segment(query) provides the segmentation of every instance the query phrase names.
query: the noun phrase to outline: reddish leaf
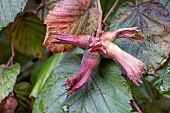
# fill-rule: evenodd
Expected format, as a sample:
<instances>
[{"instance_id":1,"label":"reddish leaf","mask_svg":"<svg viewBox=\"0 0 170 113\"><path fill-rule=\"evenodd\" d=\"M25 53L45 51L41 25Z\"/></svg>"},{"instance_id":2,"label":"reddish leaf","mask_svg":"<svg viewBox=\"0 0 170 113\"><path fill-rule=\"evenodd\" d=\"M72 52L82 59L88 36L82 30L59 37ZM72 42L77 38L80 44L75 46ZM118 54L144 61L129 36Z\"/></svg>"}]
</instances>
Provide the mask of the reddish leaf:
<instances>
[{"instance_id":1,"label":"reddish leaf","mask_svg":"<svg viewBox=\"0 0 170 113\"><path fill-rule=\"evenodd\" d=\"M47 26L46 38L45 38L44 42L44 46L49 50L52 52L58 52L70 50L75 46L68 44L58 44L54 43L56 40L53 35L53 33L62 34L60 33L69 34L76 34L74 35L81 34L91 34L96 30L98 17L97 9L96 8L91 6L92 5L92 1L90 0L65 0L58 2L53 10L49 12L49 13L45 21L45 23Z\"/></svg>"}]
</instances>

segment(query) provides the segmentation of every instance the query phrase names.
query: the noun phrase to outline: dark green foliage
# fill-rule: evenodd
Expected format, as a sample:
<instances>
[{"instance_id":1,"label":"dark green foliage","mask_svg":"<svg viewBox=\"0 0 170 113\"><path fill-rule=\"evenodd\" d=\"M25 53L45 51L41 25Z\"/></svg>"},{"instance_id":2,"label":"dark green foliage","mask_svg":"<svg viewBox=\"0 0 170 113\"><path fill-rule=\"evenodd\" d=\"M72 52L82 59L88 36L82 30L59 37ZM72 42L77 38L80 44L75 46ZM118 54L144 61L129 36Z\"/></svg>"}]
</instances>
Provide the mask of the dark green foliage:
<instances>
[{"instance_id":1,"label":"dark green foliage","mask_svg":"<svg viewBox=\"0 0 170 113\"><path fill-rule=\"evenodd\" d=\"M84 50L76 48L68 52L52 54L46 51L43 47L43 42L46 32L46 26L43 24L46 16L60 0L0 0L0 103L0 113L4 105L3 103L9 94L13 94L18 103L15 113L25 113L29 112L38 113L128 113L137 111L132 102L132 98L142 111L144 113L170 113L170 61L169 57L170 53L170 0L159 0L161 2L153 2L158 0L153 0L142 3L143 0L137 0L140 2L135 4L135 0L120 0L103 26L103 30L114 30L118 28L137 27L145 36L144 40L143 40L138 43L130 41L127 39L117 39L115 43L122 49L145 63L147 71L142 78L143 83L138 86L127 78L120 66L115 61L106 59L102 59L101 63L96 67L90 79L87 84L67 98L66 97L67 94L66 89L69 87L64 87L63 85L68 77L73 74L80 65ZM98 8L94 5L90 5L86 10L86 2L84 2L85 6L79 7L81 11L74 5L74 10L70 10L72 6L64 7L63 11L67 10L67 18L63 18L62 22L57 21L56 30L58 25L64 29L63 19L69 21L68 28L68 32L74 32L71 34L82 34L82 33L95 35L98 22ZM103 12L103 20L116 0L100 0ZM15 54L11 58L15 57L13 60L9 60L12 50ZM73 17L78 15L80 18L75 19L73 24ZM70 17L70 12L74 13L76 15ZM65 13L60 11L59 15ZM161 77L156 77L152 75L158 75ZM8 60L12 61L7 64Z\"/></svg>"},{"instance_id":2,"label":"dark green foliage","mask_svg":"<svg viewBox=\"0 0 170 113\"><path fill-rule=\"evenodd\" d=\"M64 82L69 75L74 73L74 72L78 67L80 63L81 59L81 54L75 53L74 51L68 53L69 55L63 59L60 63L60 66L59 66L53 70L53 71L50 75L39 94L37 99L35 101L33 108L33 113L37 113L46 112L46 113L53 112L57 111L58 113L62 113L66 106L70 113L75 112L85 112L102 113L113 112L117 113L121 112L125 112L127 113L131 111L130 102L129 100L133 98L132 97L131 93L126 84L124 79L120 76L121 72L118 67L116 63L110 60L104 60L96 69L87 85L86 85L81 89L66 99L66 91L64 86L62 86Z\"/></svg>"}]
</instances>

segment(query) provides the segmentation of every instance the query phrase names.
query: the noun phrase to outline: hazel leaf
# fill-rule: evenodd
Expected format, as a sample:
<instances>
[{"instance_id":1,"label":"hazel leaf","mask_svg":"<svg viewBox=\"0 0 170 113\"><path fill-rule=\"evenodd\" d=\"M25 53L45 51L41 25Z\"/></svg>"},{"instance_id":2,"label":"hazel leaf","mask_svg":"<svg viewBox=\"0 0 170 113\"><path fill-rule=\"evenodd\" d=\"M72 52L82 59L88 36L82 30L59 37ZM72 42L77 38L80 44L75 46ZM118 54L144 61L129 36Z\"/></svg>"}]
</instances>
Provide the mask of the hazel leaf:
<instances>
[{"instance_id":1,"label":"hazel leaf","mask_svg":"<svg viewBox=\"0 0 170 113\"><path fill-rule=\"evenodd\" d=\"M32 100L30 98L29 100L29 95L32 89L32 85L26 82L21 82L17 84L16 85L14 91L18 102L18 106L15 112L16 113L24 113L30 110L32 104Z\"/></svg>"},{"instance_id":2,"label":"hazel leaf","mask_svg":"<svg viewBox=\"0 0 170 113\"><path fill-rule=\"evenodd\" d=\"M23 11L24 7L25 8L27 1L28 0L0 0L0 30L4 27L6 27L9 23L14 21L15 18L19 12Z\"/></svg>"},{"instance_id":3,"label":"hazel leaf","mask_svg":"<svg viewBox=\"0 0 170 113\"><path fill-rule=\"evenodd\" d=\"M86 85L85 85L80 89L76 92L71 95L66 99L66 97L67 93L64 86L61 85L63 85L70 74L73 74L79 66L81 61L81 58L82 54L78 54L73 52L69 52L67 57L65 57L58 67L55 69L53 71L50 75L41 91L38 96L35 100L35 102L33 106L33 113L42 113L40 112L48 113L52 113L57 111L57 113L69 112L70 113L77 112L75 113L81 112L81 113L85 112L100 113L121 113L119 112L126 113L130 113L131 111L130 101L132 97L131 93L127 86L126 86L124 78L121 76L121 72L118 67L116 63L114 61L105 59L100 64L93 72L92 76Z\"/></svg>"},{"instance_id":4,"label":"hazel leaf","mask_svg":"<svg viewBox=\"0 0 170 113\"><path fill-rule=\"evenodd\" d=\"M16 64L12 65L12 66L8 68L0 67L0 102L7 96L8 96L9 93L13 91L13 87L14 87L17 76L20 72L20 66L19 64Z\"/></svg>"},{"instance_id":5,"label":"hazel leaf","mask_svg":"<svg viewBox=\"0 0 170 113\"><path fill-rule=\"evenodd\" d=\"M35 14L31 13L26 13L19 15L14 22L15 23L10 24L10 25L7 30L8 35L11 39L12 43L13 42L15 49L24 54L31 56L41 57L43 49L42 43L45 36L45 25L43 23Z\"/></svg>"},{"instance_id":6,"label":"hazel leaf","mask_svg":"<svg viewBox=\"0 0 170 113\"><path fill-rule=\"evenodd\" d=\"M163 65L164 65L167 60L169 56L170 50L170 33L169 35L170 29L170 18L168 10L160 3L156 2L145 2L143 3L142 3L137 6L129 5L130 6L127 5L121 8L121 11L124 7L127 9L126 7L130 7L126 11L126 12L130 12L122 22L119 22L119 28L124 27L138 27L142 32L145 36L144 40L141 41L140 44L133 42L130 41L126 39L120 39L116 40L118 45L124 50L136 57L144 62L146 66L149 73L151 74L155 74L155 71ZM111 27L112 29L116 29L115 27ZM114 26L114 21L111 26ZM123 16L118 16L121 17Z\"/></svg>"},{"instance_id":7,"label":"hazel leaf","mask_svg":"<svg viewBox=\"0 0 170 113\"><path fill-rule=\"evenodd\" d=\"M170 95L170 59L165 66L157 71L157 73L161 76L158 78L156 78L152 76L148 76L147 79L147 80L151 82L154 87L160 92L158 93L165 94L163 93Z\"/></svg>"},{"instance_id":8,"label":"hazel leaf","mask_svg":"<svg viewBox=\"0 0 170 113\"><path fill-rule=\"evenodd\" d=\"M30 94L30 97L32 97L36 98L38 94L43 86L46 80L49 76L52 70L59 65L60 62L63 58L65 54L63 53L56 53L43 63L37 68L36 68L31 77L31 81L34 85L35 84L33 89ZM34 81L36 82L33 82Z\"/></svg>"},{"instance_id":9,"label":"hazel leaf","mask_svg":"<svg viewBox=\"0 0 170 113\"><path fill-rule=\"evenodd\" d=\"M53 33L64 34L71 34L75 35L82 34L93 34L97 27L98 15L97 8L92 5L92 1L90 0L82 0L84 1L76 0L64 0L59 2L58 2L53 10L49 12L45 21L45 23L47 26L47 28L46 37L44 41L44 45L49 51L54 52L58 52L71 50L74 46L71 44L58 44L54 43L56 39L55 38L53 35Z\"/></svg>"}]
</instances>

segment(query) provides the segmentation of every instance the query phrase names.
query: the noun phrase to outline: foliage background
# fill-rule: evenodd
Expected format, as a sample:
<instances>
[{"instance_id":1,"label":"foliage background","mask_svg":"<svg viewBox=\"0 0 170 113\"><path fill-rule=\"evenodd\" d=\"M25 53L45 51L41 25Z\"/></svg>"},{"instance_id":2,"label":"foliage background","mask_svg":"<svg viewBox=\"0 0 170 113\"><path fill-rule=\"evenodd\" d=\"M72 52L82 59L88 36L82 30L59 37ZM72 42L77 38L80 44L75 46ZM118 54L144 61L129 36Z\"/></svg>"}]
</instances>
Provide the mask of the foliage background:
<instances>
[{"instance_id":1,"label":"foliage background","mask_svg":"<svg viewBox=\"0 0 170 113\"><path fill-rule=\"evenodd\" d=\"M68 52L52 54L47 51L42 45L46 31L46 27L43 23L48 11L52 9L58 0L7 0L9 1L0 0L0 61L0 100L4 101L4 98L7 97L10 92L13 92L18 104L17 108L14 112L19 113L29 112L38 113L43 113L41 112L49 113L57 111L57 113L77 112L107 113L111 112L122 113L135 112L136 110L133 103L134 100L144 113L170 113L170 72L169 47L170 43L164 43L163 38L170 40L169 32L170 22L170 18L169 14L170 8L170 0L160 0L161 5L156 5L152 2L140 6L136 11L131 5L127 4L123 6L121 5L127 0L120 0L116 7L107 20L108 25L103 28L106 30L113 30L122 27L126 27L137 26L146 35L143 45L138 45L123 39L118 40L116 43L124 50L138 58L144 61L148 69L148 73L144 75L142 79L143 83L138 87L126 77L117 63L112 60L104 59L95 70L87 85L86 85L67 99L66 98L66 88L62 86L67 77L71 74L74 73L80 64L83 52L83 50L76 48ZM104 18L112 6L115 2L115 0L101 0L101 3L103 11L103 16ZM13 47L15 50L15 54L11 64L6 66L8 61L11 56L11 51ZM156 78L152 76L155 72L159 73L160 78ZM3 106L3 101L0 105L0 112L2 112ZM119 18L125 15L125 21ZM147 51L148 54L144 54L143 50ZM133 12L132 16L128 17L131 13L129 12ZM162 32L167 28L169 31ZM129 2L135 3L135 1L131 0Z\"/></svg>"}]
</instances>

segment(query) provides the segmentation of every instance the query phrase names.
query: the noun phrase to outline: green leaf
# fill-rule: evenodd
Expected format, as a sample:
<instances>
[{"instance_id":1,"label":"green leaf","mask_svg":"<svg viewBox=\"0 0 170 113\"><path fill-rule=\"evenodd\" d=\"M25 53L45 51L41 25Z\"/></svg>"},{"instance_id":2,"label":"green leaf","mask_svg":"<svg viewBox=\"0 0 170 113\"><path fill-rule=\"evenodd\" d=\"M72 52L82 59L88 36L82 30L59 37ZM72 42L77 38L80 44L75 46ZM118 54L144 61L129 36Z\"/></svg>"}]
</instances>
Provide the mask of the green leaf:
<instances>
[{"instance_id":1,"label":"green leaf","mask_svg":"<svg viewBox=\"0 0 170 113\"><path fill-rule=\"evenodd\" d=\"M3 29L0 35L0 64L4 64L7 63L11 55L11 52L10 41L7 36L6 31L6 29ZM18 63L22 66L26 64L31 58L28 56L26 56L16 51L15 52L15 57L13 62L16 63Z\"/></svg>"},{"instance_id":2,"label":"green leaf","mask_svg":"<svg viewBox=\"0 0 170 113\"><path fill-rule=\"evenodd\" d=\"M85 112L94 113L121 113L119 112L126 113L130 113L131 110L130 101L132 97L130 90L126 87L125 81L121 75L121 71L119 69L117 65L114 61L104 59L100 65L95 69L92 76L86 85L84 86L76 92L66 99L66 87L62 86L70 74L73 74L79 66L81 61L82 54L72 53L68 53L67 57L65 57L58 67L53 70L35 101L33 107L33 113L55 113L53 112L61 113L65 112L74 113L72 112L81 113Z\"/></svg>"},{"instance_id":3,"label":"green leaf","mask_svg":"<svg viewBox=\"0 0 170 113\"><path fill-rule=\"evenodd\" d=\"M158 93L165 94L163 93L168 94L170 95L170 58L169 60L165 66L157 71L157 72L160 76L160 78L156 78L152 76L149 76L148 75L147 80L151 82L154 87L160 92Z\"/></svg>"},{"instance_id":4,"label":"green leaf","mask_svg":"<svg viewBox=\"0 0 170 113\"><path fill-rule=\"evenodd\" d=\"M135 85L132 81L127 81L129 86L130 86L133 97L135 101L136 101L138 105L142 105L142 104L147 102L148 103L152 102L155 98L155 97L157 94L156 92L155 94L155 89L151 86L149 82L148 82L144 79L142 79L142 82L144 83L140 84L140 86Z\"/></svg>"},{"instance_id":5,"label":"green leaf","mask_svg":"<svg viewBox=\"0 0 170 113\"><path fill-rule=\"evenodd\" d=\"M117 43L121 48L144 62L150 74L154 74L156 69L160 68L163 64L164 65L167 60L169 56L170 50L170 33L169 35L170 29L170 18L169 13L162 4L155 2L147 2L140 4L137 6L130 6L126 5L126 7L129 7L129 10L126 9L126 12L131 12L126 16L128 17L121 22L119 22L119 27L138 27L142 32L145 36L145 40L140 41L140 44L131 41L126 39L119 39L118 38ZM115 26L114 25L114 24L118 24L113 22L111 26ZM116 28L112 27L112 30ZM123 6L121 9L122 10Z\"/></svg>"},{"instance_id":6,"label":"green leaf","mask_svg":"<svg viewBox=\"0 0 170 113\"><path fill-rule=\"evenodd\" d=\"M0 101L4 99L7 95L8 96L9 93L13 91L13 88L16 81L17 76L20 72L20 66L19 64L16 64L12 65L12 66L8 68L0 67Z\"/></svg>"},{"instance_id":7,"label":"green leaf","mask_svg":"<svg viewBox=\"0 0 170 113\"><path fill-rule=\"evenodd\" d=\"M10 43L6 35L6 34L5 30L2 30L0 36L0 64L4 64L4 63L8 62L9 57L11 56L11 52Z\"/></svg>"},{"instance_id":8,"label":"green leaf","mask_svg":"<svg viewBox=\"0 0 170 113\"><path fill-rule=\"evenodd\" d=\"M65 54L66 53L58 53L56 54L55 54L52 56L37 68L33 73L31 79L31 81L37 81L33 83L35 84L35 85L30 95L31 98L32 96L36 98L44 84L46 80L49 76L52 70L58 66L60 62L63 58Z\"/></svg>"},{"instance_id":9,"label":"green leaf","mask_svg":"<svg viewBox=\"0 0 170 113\"><path fill-rule=\"evenodd\" d=\"M116 1L117 0L110 0L112 1L106 0L101 0L100 3L101 1L101 6L103 10L103 17L105 17L112 7L113 5ZM113 11L112 11L110 15L107 19L107 23L110 23L114 18L113 17L118 9L123 3L127 2L127 1L128 0L120 0L115 7ZM134 0L130 0L128 1L130 3L130 2L134 3L136 1Z\"/></svg>"},{"instance_id":10,"label":"green leaf","mask_svg":"<svg viewBox=\"0 0 170 113\"><path fill-rule=\"evenodd\" d=\"M22 11L23 11L24 8L27 2L27 0L0 0L0 30L4 27L5 27L11 22L13 22L17 14L18 13Z\"/></svg>"},{"instance_id":11,"label":"green leaf","mask_svg":"<svg viewBox=\"0 0 170 113\"><path fill-rule=\"evenodd\" d=\"M29 111L27 110L30 110L32 102L31 101L33 100L29 99L29 95L32 89L32 85L26 82L20 82L22 83L18 83L15 88L14 91L18 102L18 106L15 112L16 113L25 113Z\"/></svg>"},{"instance_id":12,"label":"green leaf","mask_svg":"<svg viewBox=\"0 0 170 113\"><path fill-rule=\"evenodd\" d=\"M36 56L41 57L43 48L42 44L45 36L45 29L46 29L44 24L43 23L35 14L31 13L25 13L20 15L19 15L14 22L15 23L10 24L10 25L7 30L8 34L8 35L13 43L15 48L16 49L20 52L27 55Z\"/></svg>"},{"instance_id":13,"label":"green leaf","mask_svg":"<svg viewBox=\"0 0 170 113\"><path fill-rule=\"evenodd\" d=\"M153 101L151 102L153 103L146 103L141 107L143 107L143 111L142 109L143 113L169 113L170 111L170 97L163 95L164 96L159 96L159 98L158 98Z\"/></svg>"}]
</instances>

